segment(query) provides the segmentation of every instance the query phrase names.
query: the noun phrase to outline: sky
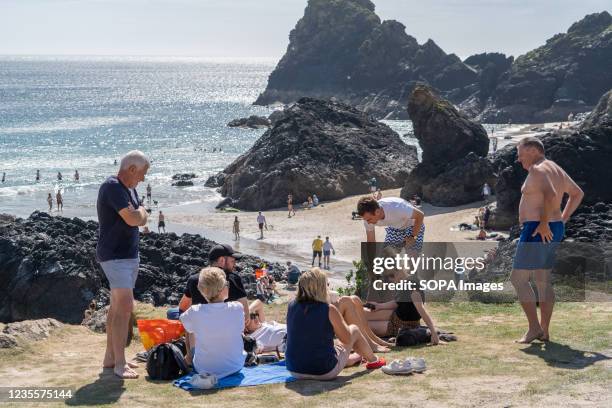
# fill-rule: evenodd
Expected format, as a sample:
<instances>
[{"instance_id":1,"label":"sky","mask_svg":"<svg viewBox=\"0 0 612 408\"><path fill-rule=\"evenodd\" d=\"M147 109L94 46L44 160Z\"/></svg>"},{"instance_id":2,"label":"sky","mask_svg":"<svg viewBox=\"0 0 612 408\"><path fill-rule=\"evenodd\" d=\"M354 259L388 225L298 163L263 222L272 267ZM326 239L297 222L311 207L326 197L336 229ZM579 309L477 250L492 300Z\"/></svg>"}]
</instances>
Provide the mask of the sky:
<instances>
[{"instance_id":1,"label":"sky","mask_svg":"<svg viewBox=\"0 0 612 408\"><path fill-rule=\"evenodd\" d=\"M286 50L289 33L303 13L308 0L0 0L0 55L87 55L186 56L220 58L244 58L257 57L280 58ZM383 20L394 19L404 24L407 32L422 43L431 38L448 53L454 53L463 58L476 53L495 51L517 56L545 43L546 39L559 32L565 32L570 25L587 14L611 9L609 0L373 0L376 5L376 12Z\"/></svg>"}]
</instances>

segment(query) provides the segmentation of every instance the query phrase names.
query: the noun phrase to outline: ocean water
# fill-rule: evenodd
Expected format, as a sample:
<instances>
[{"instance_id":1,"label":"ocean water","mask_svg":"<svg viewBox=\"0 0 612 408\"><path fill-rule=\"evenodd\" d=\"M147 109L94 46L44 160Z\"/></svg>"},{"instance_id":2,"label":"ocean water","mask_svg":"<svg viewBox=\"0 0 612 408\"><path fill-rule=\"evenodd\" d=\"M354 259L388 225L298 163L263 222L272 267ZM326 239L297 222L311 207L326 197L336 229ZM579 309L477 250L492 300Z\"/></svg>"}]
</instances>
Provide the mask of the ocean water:
<instances>
[{"instance_id":1,"label":"ocean water","mask_svg":"<svg viewBox=\"0 0 612 408\"><path fill-rule=\"evenodd\" d=\"M152 185L154 198L162 209L187 203L204 202L204 208L212 210L219 197L215 190L203 186L207 177L222 169L239 155L248 150L264 130L229 129L225 124L233 119L254 114L269 115L271 108L251 106L258 94L264 90L268 76L276 64L276 60L222 60L183 58L70 57L0 57L0 178L6 172L6 181L0 184L0 212L26 217L34 210L46 210L46 195L61 190L64 196L64 214L68 216L94 217L98 186L107 177L118 172L114 162L131 149L141 149L152 159L152 165L146 181ZM170 186L172 174L192 171L199 176L193 187L179 188ZM410 121L386 121L407 143L416 145ZM81 175L78 183L72 178L76 168ZM35 177L38 168L42 179L37 183ZM140 196L145 194L145 184L139 187ZM62 172L63 180L57 181L57 172Z\"/></svg>"}]
</instances>

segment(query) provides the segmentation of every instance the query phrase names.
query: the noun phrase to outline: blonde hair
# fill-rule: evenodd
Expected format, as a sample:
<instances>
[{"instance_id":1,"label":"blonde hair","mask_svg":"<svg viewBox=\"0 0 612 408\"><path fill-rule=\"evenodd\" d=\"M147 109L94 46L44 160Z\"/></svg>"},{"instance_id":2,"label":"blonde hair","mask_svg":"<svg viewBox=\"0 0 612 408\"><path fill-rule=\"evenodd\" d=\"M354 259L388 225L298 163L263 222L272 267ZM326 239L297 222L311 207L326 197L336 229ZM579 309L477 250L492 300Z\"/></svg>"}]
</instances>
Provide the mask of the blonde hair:
<instances>
[{"instance_id":1,"label":"blonde hair","mask_svg":"<svg viewBox=\"0 0 612 408\"><path fill-rule=\"evenodd\" d=\"M296 297L296 302L319 302L328 303L328 297L327 276L325 272L321 271L318 267L314 267L300 276L298 283L298 289Z\"/></svg>"},{"instance_id":2,"label":"blonde hair","mask_svg":"<svg viewBox=\"0 0 612 408\"><path fill-rule=\"evenodd\" d=\"M201 270L198 281L198 289L207 301L211 302L219 296L226 284L226 279L224 271L217 267L208 267Z\"/></svg>"}]
</instances>

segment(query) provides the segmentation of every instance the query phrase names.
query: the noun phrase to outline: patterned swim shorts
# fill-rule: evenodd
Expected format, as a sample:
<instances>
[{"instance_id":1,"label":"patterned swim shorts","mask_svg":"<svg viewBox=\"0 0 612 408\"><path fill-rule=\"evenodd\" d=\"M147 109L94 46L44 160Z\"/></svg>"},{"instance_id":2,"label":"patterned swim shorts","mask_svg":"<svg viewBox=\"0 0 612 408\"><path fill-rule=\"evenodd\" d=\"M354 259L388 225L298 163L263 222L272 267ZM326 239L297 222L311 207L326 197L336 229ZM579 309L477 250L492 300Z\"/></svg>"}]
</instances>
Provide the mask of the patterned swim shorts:
<instances>
[{"instance_id":1,"label":"patterned swim shorts","mask_svg":"<svg viewBox=\"0 0 612 408\"><path fill-rule=\"evenodd\" d=\"M405 229L399 229L391 227L385 227L386 234L384 243L384 247L391 246L398 249L401 249L405 247L405 239L413 234L413 230L412 226ZM406 249L417 251L421 251L423 246L423 242L425 229L425 225L423 223L417 236L415 244L414 244Z\"/></svg>"}]
</instances>

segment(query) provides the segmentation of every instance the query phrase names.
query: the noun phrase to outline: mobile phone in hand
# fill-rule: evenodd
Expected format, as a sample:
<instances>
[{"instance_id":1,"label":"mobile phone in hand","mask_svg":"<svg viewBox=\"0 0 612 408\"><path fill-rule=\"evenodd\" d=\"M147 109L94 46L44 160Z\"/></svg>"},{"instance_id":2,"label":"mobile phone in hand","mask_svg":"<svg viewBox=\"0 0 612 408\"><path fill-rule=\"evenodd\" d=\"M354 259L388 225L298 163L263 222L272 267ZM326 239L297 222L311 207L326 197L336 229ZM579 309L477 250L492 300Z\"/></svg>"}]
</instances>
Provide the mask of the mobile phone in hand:
<instances>
[{"instance_id":1,"label":"mobile phone in hand","mask_svg":"<svg viewBox=\"0 0 612 408\"><path fill-rule=\"evenodd\" d=\"M362 306L365 308L372 310L372 311L376 309L376 306L374 304L367 302L369 303L366 303Z\"/></svg>"}]
</instances>

